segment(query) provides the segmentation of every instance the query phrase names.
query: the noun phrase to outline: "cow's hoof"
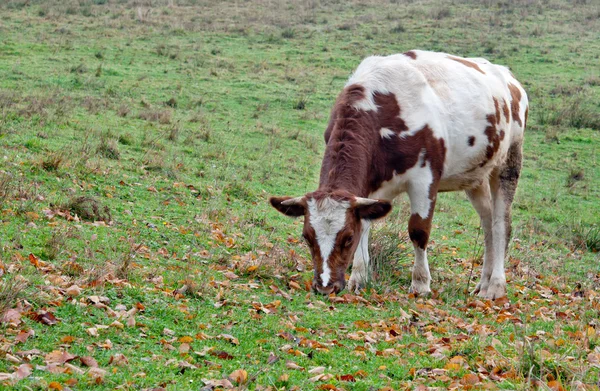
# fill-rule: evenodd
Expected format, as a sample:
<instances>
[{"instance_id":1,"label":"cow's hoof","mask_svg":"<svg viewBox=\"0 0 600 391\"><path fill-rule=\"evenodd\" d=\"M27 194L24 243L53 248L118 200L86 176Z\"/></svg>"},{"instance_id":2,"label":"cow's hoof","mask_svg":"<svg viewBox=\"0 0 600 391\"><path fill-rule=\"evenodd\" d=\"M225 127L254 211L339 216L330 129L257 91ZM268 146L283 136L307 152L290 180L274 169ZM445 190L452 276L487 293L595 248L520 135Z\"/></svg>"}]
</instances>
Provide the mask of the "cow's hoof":
<instances>
[{"instance_id":1,"label":"cow's hoof","mask_svg":"<svg viewBox=\"0 0 600 391\"><path fill-rule=\"evenodd\" d=\"M484 297L486 292L487 292L487 284L485 284L485 287L481 282L477 284L475 288L471 293L471 295L477 295L481 297ZM483 291L483 295L482 293Z\"/></svg>"},{"instance_id":2,"label":"cow's hoof","mask_svg":"<svg viewBox=\"0 0 600 391\"><path fill-rule=\"evenodd\" d=\"M431 294L430 284L426 282L413 281L409 290L409 293L412 293L421 296L425 296Z\"/></svg>"},{"instance_id":3,"label":"cow's hoof","mask_svg":"<svg viewBox=\"0 0 600 391\"><path fill-rule=\"evenodd\" d=\"M351 276L348 282L347 287L348 291L352 293L359 294L360 292L366 285L365 281L362 280L358 278Z\"/></svg>"},{"instance_id":4,"label":"cow's hoof","mask_svg":"<svg viewBox=\"0 0 600 391\"><path fill-rule=\"evenodd\" d=\"M496 280L492 279L486 289L481 289L477 295L486 299L493 300L506 296L506 285L505 281Z\"/></svg>"}]
</instances>

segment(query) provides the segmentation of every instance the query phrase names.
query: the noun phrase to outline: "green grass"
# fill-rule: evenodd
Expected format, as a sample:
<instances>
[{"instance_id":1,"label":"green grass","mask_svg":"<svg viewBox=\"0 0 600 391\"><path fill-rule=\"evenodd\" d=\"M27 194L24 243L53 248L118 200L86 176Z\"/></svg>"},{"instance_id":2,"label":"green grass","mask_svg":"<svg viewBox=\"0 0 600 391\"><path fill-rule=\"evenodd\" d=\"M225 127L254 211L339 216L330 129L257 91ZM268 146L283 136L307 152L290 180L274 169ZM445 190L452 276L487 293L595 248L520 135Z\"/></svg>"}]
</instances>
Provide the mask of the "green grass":
<instances>
[{"instance_id":1,"label":"green grass","mask_svg":"<svg viewBox=\"0 0 600 391\"><path fill-rule=\"evenodd\" d=\"M248 372L248 389L312 389L329 384L346 389L412 389L420 385L443 388L464 387L478 372L480 383L507 390L557 386L598 388L600 343L599 302L600 141L599 8L595 1L437 2L265 2L155 1L152 7L128 0L32 1L10 0L0 5L0 306L16 307L22 315L20 324L0 323L0 373L13 373L20 364L33 364L31 375L19 381L0 383L18 389L70 388L75 389L201 389L204 381L224 379L239 368ZM463 193L443 194L438 200L430 249L433 298L413 298L408 295L412 257L406 233L407 198L399 199L392 215L373 229L372 252L378 267L362 301L350 295L341 302L304 291L312 273L308 249L301 242L301 221L284 218L267 205L268 195L301 195L316 188L329 109L350 74L364 56L402 52L415 48L481 57L508 66L529 92L531 102L523 171L513 210L514 240L507 265L509 303L483 303L467 295L479 277L482 249L477 216ZM94 358L106 373L98 379L77 359L71 362L75 369L44 370L46 355L56 349ZM39 322L41 310L52 311L59 322L51 326ZM317 381L309 370L322 365L329 376ZM36 333L20 343L16 336L31 329ZM66 290L74 284L83 290L73 298ZM128 366L117 365L118 353L127 357ZM94 306L93 295L110 299ZM40 352L27 356L18 353L34 349ZM290 361L305 369L290 370Z\"/></svg>"}]
</instances>

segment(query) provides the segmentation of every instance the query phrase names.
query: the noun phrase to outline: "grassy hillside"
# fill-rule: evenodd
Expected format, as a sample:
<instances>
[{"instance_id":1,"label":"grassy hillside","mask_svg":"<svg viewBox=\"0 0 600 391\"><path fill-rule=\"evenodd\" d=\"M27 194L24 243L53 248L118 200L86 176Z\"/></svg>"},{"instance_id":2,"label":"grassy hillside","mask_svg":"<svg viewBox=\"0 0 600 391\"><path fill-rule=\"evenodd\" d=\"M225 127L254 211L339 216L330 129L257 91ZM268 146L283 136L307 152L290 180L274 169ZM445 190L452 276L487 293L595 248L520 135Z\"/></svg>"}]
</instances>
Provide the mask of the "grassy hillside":
<instances>
[{"instance_id":1,"label":"grassy hillside","mask_svg":"<svg viewBox=\"0 0 600 391\"><path fill-rule=\"evenodd\" d=\"M448 388L549 389L598 389L600 362L600 162L600 4L596 1L370 1L46 0L6 0L0 6L0 317L0 385L21 389L214 389L218 388L359 390ZM468 295L479 277L483 249L478 217L463 193L442 194L438 200L430 250L434 295L426 298L408 296L412 256L406 232L408 199L398 199L392 215L372 230L373 280L362 296L321 297L308 292L312 271L310 256L301 239L301 223L278 214L266 202L268 195L301 195L316 188L329 110L346 80L364 56L408 51L415 48L479 57L508 66L527 89L531 104L525 147L524 168L513 211L514 237L508 262L508 299L486 303Z\"/></svg>"}]
</instances>

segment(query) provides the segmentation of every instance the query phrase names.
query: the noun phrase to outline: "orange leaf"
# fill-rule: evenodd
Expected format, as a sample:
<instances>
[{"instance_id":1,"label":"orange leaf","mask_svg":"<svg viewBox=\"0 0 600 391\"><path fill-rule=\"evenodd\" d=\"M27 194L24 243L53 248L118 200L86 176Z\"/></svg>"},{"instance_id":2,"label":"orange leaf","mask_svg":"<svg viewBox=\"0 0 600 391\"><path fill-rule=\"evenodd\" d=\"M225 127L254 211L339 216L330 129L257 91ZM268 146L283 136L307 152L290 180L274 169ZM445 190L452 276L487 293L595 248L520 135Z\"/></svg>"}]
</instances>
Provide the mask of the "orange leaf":
<instances>
[{"instance_id":1,"label":"orange leaf","mask_svg":"<svg viewBox=\"0 0 600 391\"><path fill-rule=\"evenodd\" d=\"M239 369L234 371L229 375L229 379L239 385L245 384L248 380L248 376L247 372L243 369Z\"/></svg>"},{"instance_id":2,"label":"orange leaf","mask_svg":"<svg viewBox=\"0 0 600 391\"><path fill-rule=\"evenodd\" d=\"M189 343L193 342L193 338L189 336L184 336L182 337L181 337L177 340L181 343Z\"/></svg>"},{"instance_id":3,"label":"orange leaf","mask_svg":"<svg viewBox=\"0 0 600 391\"><path fill-rule=\"evenodd\" d=\"M461 382L463 385L474 385L478 383L479 382L479 378L476 374L470 373L465 375L462 377Z\"/></svg>"},{"instance_id":4,"label":"orange leaf","mask_svg":"<svg viewBox=\"0 0 600 391\"><path fill-rule=\"evenodd\" d=\"M551 380L553 381L548 382L547 386L552 390L555 391L565 391L565 390L559 382L555 380Z\"/></svg>"},{"instance_id":5,"label":"orange leaf","mask_svg":"<svg viewBox=\"0 0 600 391\"><path fill-rule=\"evenodd\" d=\"M61 342L69 344L73 342L75 338L72 336L65 336L61 338Z\"/></svg>"},{"instance_id":6,"label":"orange leaf","mask_svg":"<svg viewBox=\"0 0 600 391\"><path fill-rule=\"evenodd\" d=\"M63 390L63 388L61 384L55 381L48 383L48 388L52 390L56 390L59 391Z\"/></svg>"}]
</instances>

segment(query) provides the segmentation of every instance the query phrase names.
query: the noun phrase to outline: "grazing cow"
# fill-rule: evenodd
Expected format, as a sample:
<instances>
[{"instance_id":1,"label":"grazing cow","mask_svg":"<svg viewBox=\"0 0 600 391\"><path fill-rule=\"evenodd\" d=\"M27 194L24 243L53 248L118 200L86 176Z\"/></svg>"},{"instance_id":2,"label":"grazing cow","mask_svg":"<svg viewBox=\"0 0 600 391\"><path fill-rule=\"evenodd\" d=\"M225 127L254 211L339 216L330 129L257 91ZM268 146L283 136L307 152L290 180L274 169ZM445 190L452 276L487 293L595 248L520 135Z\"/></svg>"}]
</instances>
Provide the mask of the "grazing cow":
<instances>
[{"instance_id":1,"label":"grazing cow","mask_svg":"<svg viewBox=\"0 0 600 391\"><path fill-rule=\"evenodd\" d=\"M300 197L271 197L271 205L288 216L304 216L303 235L307 242L313 259L314 271L313 289L324 294L337 293L345 288L345 271L353 258L352 272L348 284L349 290L358 292L366 283L368 267L368 233L372 221L385 216L391 209L391 200L407 191L411 207L408 229L415 253L410 292L425 294L430 292L430 275L426 251L438 192L464 190L480 217L485 237L485 252L481 279L474 292L485 298L494 299L506 295L504 260L511 233L511 207L521 169L522 145L528 110L527 94L508 69L480 58L463 58L443 53L414 50L405 53L384 57L376 56L365 58L350 78L334 105L325 135L326 147L321 169L319 189Z\"/></svg>"}]
</instances>

